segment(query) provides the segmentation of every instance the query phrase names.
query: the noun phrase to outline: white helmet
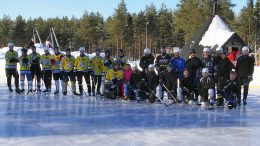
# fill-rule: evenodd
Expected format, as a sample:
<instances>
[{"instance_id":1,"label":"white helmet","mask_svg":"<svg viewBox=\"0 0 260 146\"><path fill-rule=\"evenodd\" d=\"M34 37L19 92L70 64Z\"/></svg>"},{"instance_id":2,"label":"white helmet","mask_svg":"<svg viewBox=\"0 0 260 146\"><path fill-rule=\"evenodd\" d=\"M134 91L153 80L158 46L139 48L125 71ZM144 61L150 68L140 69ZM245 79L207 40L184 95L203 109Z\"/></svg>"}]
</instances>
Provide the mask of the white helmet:
<instances>
[{"instance_id":1,"label":"white helmet","mask_svg":"<svg viewBox=\"0 0 260 146\"><path fill-rule=\"evenodd\" d=\"M154 66L155 65L151 64L147 67L150 68L154 68Z\"/></svg>"},{"instance_id":2,"label":"white helmet","mask_svg":"<svg viewBox=\"0 0 260 146\"><path fill-rule=\"evenodd\" d=\"M46 45L44 48L44 51L49 51L49 49Z\"/></svg>"},{"instance_id":3,"label":"white helmet","mask_svg":"<svg viewBox=\"0 0 260 146\"><path fill-rule=\"evenodd\" d=\"M80 46L79 51L85 51L85 47L81 47Z\"/></svg>"},{"instance_id":4,"label":"white helmet","mask_svg":"<svg viewBox=\"0 0 260 146\"><path fill-rule=\"evenodd\" d=\"M203 68L202 71L202 73L208 73L208 68Z\"/></svg>"},{"instance_id":5,"label":"white helmet","mask_svg":"<svg viewBox=\"0 0 260 146\"><path fill-rule=\"evenodd\" d=\"M14 47L14 44L11 42L9 42L8 45L8 47Z\"/></svg>"},{"instance_id":6,"label":"white helmet","mask_svg":"<svg viewBox=\"0 0 260 146\"><path fill-rule=\"evenodd\" d=\"M178 47L174 47L173 49L174 53L180 53L180 48Z\"/></svg>"},{"instance_id":7,"label":"white helmet","mask_svg":"<svg viewBox=\"0 0 260 146\"><path fill-rule=\"evenodd\" d=\"M247 46L245 46L242 48L242 52L246 52L245 51L249 52L249 47Z\"/></svg>"},{"instance_id":8,"label":"white helmet","mask_svg":"<svg viewBox=\"0 0 260 146\"><path fill-rule=\"evenodd\" d=\"M137 66L137 64L136 63L132 63L131 67L134 68L138 67Z\"/></svg>"},{"instance_id":9,"label":"white helmet","mask_svg":"<svg viewBox=\"0 0 260 146\"><path fill-rule=\"evenodd\" d=\"M203 52L209 52L210 50L210 49L206 47L206 48L203 49Z\"/></svg>"},{"instance_id":10,"label":"white helmet","mask_svg":"<svg viewBox=\"0 0 260 146\"><path fill-rule=\"evenodd\" d=\"M145 48L144 50L144 54L150 54L151 53L151 49L149 48Z\"/></svg>"},{"instance_id":11,"label":"white helmet","mask_svg":"<svg viewBox=\"0 0 260 146\"><path fill-rule=\"evenodd\" d=\"M216 52L218 52L222 53L223 52L223 48L222 47L218 47L216 50Z\"/></svg>"}]
</instances>

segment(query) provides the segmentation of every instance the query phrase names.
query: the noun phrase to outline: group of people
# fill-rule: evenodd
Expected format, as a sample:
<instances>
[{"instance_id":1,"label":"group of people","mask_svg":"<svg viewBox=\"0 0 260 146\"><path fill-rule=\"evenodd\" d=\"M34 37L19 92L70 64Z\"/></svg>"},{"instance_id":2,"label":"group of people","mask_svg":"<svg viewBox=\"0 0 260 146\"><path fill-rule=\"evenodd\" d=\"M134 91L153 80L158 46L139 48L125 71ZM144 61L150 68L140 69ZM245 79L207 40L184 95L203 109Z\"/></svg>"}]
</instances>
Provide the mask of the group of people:
<instances>
[{"instance_id":1,"label":"group of people","mask_svg":"<svg viewBox=\"0 0 260 146\"><path fill-rule=\"evenodd\" d=\"M180 57L180 49L176 48L173 55L167 54L164 46L160 47L161 54L155 58L148 47L144 49L144 54L140 59L139 64L134 63L129 64L123 50L119 49L117 58L112 58L110 50L105 50L105 57L100 56L101 50L97 47L96 54L93 58L89 58L84 47L79 48L80 55L76 57L72 56L70 47L65 50L66 54L60 53L59 48L54 48L54 54L50 55L50 47L44 47L44 55L37 54L35 46L31 46L32 53L28 54L28 49L23 48L20 58L17 52L13 50L14 44L8 42L9 51L5 53L7 82L9 91L13 92L11 85L11 78L14 77L15 81L15 91L22 94L25 90L24 80L26 76L28 83L28 93L36 91L41 93L41 79L45 86L44 93L51 93L52 79L54 79L56 89L54 94L59 94L61 85L63 95L67 95L68 86L74 95L83 95L94 96L98 95L113 99L119 98L123 100L134 100L150 102L165 103L163 99L166 92L168 97L168 104L179 103L192 103L196 102L198 105L219 106L223 106L226 102L230 108L240 105L242 100L244 105L247 104L246 99L247 99L249 83L252 79L254 68L254 58L249 56L249 48L246 46L242 48L242 53L237 59L234 65L227 56L226 50L219 47L213 55L209 48L203 48L203 58L197 58L195 49L191 49L188 60ZM83 79L84 77L87 87L86 93L83 87ZM17 70L17 63L20 63L20 76ZM78 88L79 92L76 91L76 80L78 83ZM33 91L33 80L35 80L35 87ZM243 96L240 94L243 86ZM138 64L142 70L137 69ZM69 80L71 84L68 84Z\"/></svg>"}]
</instances>

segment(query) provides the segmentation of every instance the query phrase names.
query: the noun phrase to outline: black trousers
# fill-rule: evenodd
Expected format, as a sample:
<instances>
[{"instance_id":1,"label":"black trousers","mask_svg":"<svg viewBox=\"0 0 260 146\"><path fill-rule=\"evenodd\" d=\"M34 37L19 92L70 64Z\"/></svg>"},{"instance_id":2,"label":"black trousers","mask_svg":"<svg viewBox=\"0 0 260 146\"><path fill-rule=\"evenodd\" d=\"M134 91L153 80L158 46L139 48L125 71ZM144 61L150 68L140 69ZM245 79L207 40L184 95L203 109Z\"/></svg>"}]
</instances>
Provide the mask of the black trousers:
<instances>
[{"instance_id":1,"label":"black trousers","mask_svg":"<svg viewBox=\"0 0 260 146\"><path fill-rule=\"evenodd\" d=\"M101 75L98 75L94 76L94 83L92 85L92 90L94 93L97 85L97 93L100 93L101 84L101 80L102 76Z\"/></svg>"},{"instance_id":2,"label":"black trousers","mask_svg":"<svg viewBox=\"0 0 260 146\"><path fill-rule=\"evenodd\" d=\"M43 79L46 89L49 90L51 89L51 85L52 75L52 70L44 70L42 71L43 75Z\"/></svg>"},{"instance_id":3,"label":"black trousers","mask_svg":"<svg viewBox=\"0 0 260 146\"><path fill-rule=\"evenodd\" d=\"M91 93L91 89L90 78L90 74L86 72L78 71L77 73L77 77L79 88L80 93L83 93L83 86L82 84L83 80L83 76L87 85L88 91L88 93Z\"/></svg>"},{"instance_id":4,"label":"black trousers","mask_svg":"<svg viewBox=\"0 0 260 146\"><path fill-rule=\"evenodd\" d=\"M36 82L37 85L37 88L40 89L41 80L42 74L41 68L39 64L34 64L36 65L31 65L30 70L31 70L32 80L33 81L36 75L37 84Z\"/></svg>"},{"instance_id":5,"label":"black trousers","mask_svg":"<svg viewBox=\"0 0 260 146\"><path fill-rule=\"evenodd\" d=\"M11 87L11 83L12 77L14 77L15 83L15 88L18 89L19 87L19 75L17 69L6 69L7 84L10 89Z\"/></svg>"},{"instance_id":6,"label":"black trousers","mask_svg":"<svg viewBox=\"0 0 260 146\"><path fill-rule=\"evenodd\" d=\"M247 99L249 88L249 81L248 77L238 77L239 85L239 94L237 98L238 98L238 102L241 101L241 96L242 98L241 91L241 86L243 86L243 98L246 99Z\"/></svg>"}]
</instances>

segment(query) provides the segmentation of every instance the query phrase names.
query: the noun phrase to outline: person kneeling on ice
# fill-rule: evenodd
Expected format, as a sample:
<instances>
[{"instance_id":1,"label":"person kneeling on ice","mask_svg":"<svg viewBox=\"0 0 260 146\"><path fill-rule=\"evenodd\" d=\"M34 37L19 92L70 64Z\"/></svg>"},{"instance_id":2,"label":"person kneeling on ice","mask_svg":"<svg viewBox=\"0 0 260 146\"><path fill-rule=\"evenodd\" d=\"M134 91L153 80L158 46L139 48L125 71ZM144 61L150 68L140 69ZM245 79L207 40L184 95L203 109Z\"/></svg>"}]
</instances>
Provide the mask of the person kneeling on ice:
<instances>
[{"instance_id":1,"label":"person kneeling on ice","mask_svg":"<svg viewBox=\"0 0 260 146\"><path fill-rule=\"evenodd\" d=\"M135 63L133 63L131 67L132 67L132 73L130 77L130 87L132 92L134 92L134 96L130 96L130 100L136 100L138 97L138 85L141 81L142 77L142 72L137 69L137 64Z\"/></svg>"},{"instance_id":2,"label":"person kneeling on ice","mask_svg":"<svg viewBox=\"0 0 260 146\"><path fill-rule=\"evenodd\" d=\"M214 81L208 74L208 68L203 68L202 71L202 78L200 79L198 87L199 91L200 100L198 100L198 105L200 105L204 106L208 105L208 101L212 107L214 103L214 90L213 90L215 86L215 82Z\"/></svg>"},{"instance_id":3,"label":"person kneeling on ice","mask_svg":"<svg viewBox=\"0 0 260 146\"><path fill-rule=\"evenodd\" d=\"M148 68L148 72L145 77L145 78L142 79L141 83L139 83L139 91L138 95L139 95L141 99L140 100L142 101L148 99L148 100L150 103L154 103L156 100L156 88L159 84L159 76L155 73L154 66L155 65L150 64Z\"/></svg>"},{"instance_id":4,"label":"person kneeling on ice","mask_svg":"<svg viewBox=\"0 0 260 146\"><path fill-rule=\"evenodd\" d=\"M60 66L61 67L60 70L63 75L64 86L63 89L63 95L67 95L67 86L69 86L68 83L70 77L71 85L71 89L74 95L79 95L76 92L76 88L75 81L76 81L75 77L75 73L73 71L75 59L71 54L71 50L72 49L68 48L66 50L66 55L62 58Z\"/></svg>"},{"instance_id":5,"label":"person kneeling on ice","mask_svg":"<svg viewBox=\"0 0 260 146\"><path fill-rule=\"evenodd\" d=\"M123 87L124 95L123 99L125 100L129 100L130 96L130 93L129 84L132 73L131 65L130 64L126 64L125 66L124 73L124 80Z\"/></svg>"},{"instance_id":6,"label":"person kneeling on ice","mask_svg":"<svg viewBox=\"0 0 260 146\"><path fill-rule=\"evenodd\" d=\"M240 101L239 95L240 97L240 87L239 83L237 79L237 74L233 69L230 73L230 77L228 81L224 84L224 88L222 92L222 96L226 99L228 107L231 109L237 106L236 105L236 104L239 99Z\"/></svg>"},{"instance_id":7,"label":"person kneeling on ice","mask_svg":"<svg viewBox=\"0 0 260 146\"><path fill-rule=\"evenodd\" d=\"M174 101L176 102L180 102L176 100L180 100L180 101L183 99L177 99L177 81L178 77L172 64L168 64L167 67L167 71L164 78L166 79L164 80L165 84L163 83L162 83L164 88L166 89L169 101L169 104L173 103Z\"/></svg>"},{"instance_id":8,"label":"person kneeling on ice","mask_svg":"<svg viewBox=\"0 0 260 146\"><path fill-rule=\"evenodd\" d=\"M20 80L21 92L24 92L25 91L24 87L24 83L25 77L26 76L28 83L28 95L31 91L32 93L32 78L30 68L31 63L30 58L29 54L28 56L27 53L27 49L23 48L21 49L22 53L22 54L19 59L20 65Z\"/></svg>"},{"instance_id":9,"label":"person kneeling on ice","mask_svg":"<svg viewBox=\"0 0 260 146\"><path fill-rule=\"evenodd\" d=\"M178 93L181 94L182 92L182 95L181 95L184 101L184 103L186 103L193 104L195 99L194 100L195 92L194 87L195 89L194 82L193 83L192 79L189 75L189 71L188 68L185 68L183 74L183 78L181 78L180 83L180 85L181 93ZM180 92L180 90L178 91Z\"/></svg>"},{"instance_id":10,"label":"person kneeling on ice","mask_svg":"<svg viewBox=\"0 0 260 146\"><path fill-rule=\"evenodd\" d=\"M105 83L106 89L105 95L107 98L111 98L113 99L118 98L116 97L122 98L122 85L123 81L124 73L120 68L120 62L115 62L114 67L114 69L112 69L108 70L107 74L106 75L106 79Z\"/></svg>"}]
</instances>

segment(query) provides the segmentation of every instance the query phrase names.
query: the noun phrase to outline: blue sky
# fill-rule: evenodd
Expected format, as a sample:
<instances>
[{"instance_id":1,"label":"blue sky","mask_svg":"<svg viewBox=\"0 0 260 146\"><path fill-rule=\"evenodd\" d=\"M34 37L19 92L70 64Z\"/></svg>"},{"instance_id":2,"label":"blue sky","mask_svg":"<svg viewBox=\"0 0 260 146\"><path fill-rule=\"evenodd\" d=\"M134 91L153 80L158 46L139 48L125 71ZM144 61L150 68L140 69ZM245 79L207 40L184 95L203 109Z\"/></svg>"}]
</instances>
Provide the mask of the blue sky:
<instances>
[{"instance_id":1,"label":"blue sky","mask_svg":"<svg viewBox=\"0 0 260 146\"><path fill-rule=\"evenodd\" d=\"M26 19L30 17L34 18L40 16L44 18L55 17L59 17L66 16L70 17L73 15L80 18L86 9L89 12L94 11L98 11L106 18L114 13L114 10L117 6L120 0L1 0L0 5L0 18L5 14L10 16L14 20L17 15L21 15ZM135 12L139 12L140 10L144 10L146 5L152 3L158 8L160 8L161 4L164 3L169 7L167 8L176 9L176 5L180 0L125 0L126 2L128 11L132 13ZM234 9L237 14L241 8L246 5L247 0L233 0L231 1L237 5Z\"/></svg>"}]
</instances>

